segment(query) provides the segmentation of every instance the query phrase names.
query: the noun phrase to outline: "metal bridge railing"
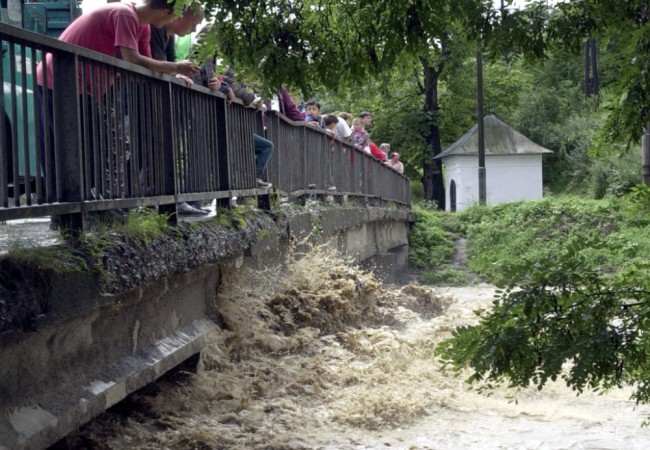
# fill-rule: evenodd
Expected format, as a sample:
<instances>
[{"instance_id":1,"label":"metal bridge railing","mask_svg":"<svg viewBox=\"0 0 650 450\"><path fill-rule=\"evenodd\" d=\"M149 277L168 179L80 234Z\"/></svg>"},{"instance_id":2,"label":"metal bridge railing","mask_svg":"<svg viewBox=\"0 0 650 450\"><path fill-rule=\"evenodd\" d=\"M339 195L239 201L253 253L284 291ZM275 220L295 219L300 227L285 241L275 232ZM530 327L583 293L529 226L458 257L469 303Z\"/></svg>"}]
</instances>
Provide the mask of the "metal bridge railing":
<instances>
[{"instance_id":1,"label":"metal bridge railing","mask_svg":"<svg viewBox=\"0 0 650 450\"><path fill-rule=\"evenodd\" d=\"M330 137L325 132L304 123L291 121L276 111L267 113L267 138L274 142L275 149L267 169L270 181L288 193L302 193L311 191L315 193L332 193L327 188L336 187L336 195L370 197L410 205L410 191L408 179L385 165L377 159L352 145Z\"/></svg>"},{"instance_id":2,"label":"metal bridge railing","mask_svg":"<svg viewBox=\"0 0 650 450\"><path fill-rule=\"evenodd\" d=\"M60 214L66 226L84 229L86 212L151 205L158 205L161 212L174 213L176 202L191 200L226 199L232 196L267 196L270 191L257 188L253 134L264 134L261 113L236 101L228 106L224 97L201 87L188 87L178 80L104 55L4 24L0 24L0 39L3 50L3 69L0 73L0 83L5 88L0 105L0 220ZM266 137L275 144L275 150L267 170L270 179L278 189L288 192L323 192L336 185L336 195L360 195L410 205L408 180L363 152L307 125L295 123L276 113L267 113ZM39 86L36 77L38 61L42 61L43 77Z\"/></svg>"}]
</instances>

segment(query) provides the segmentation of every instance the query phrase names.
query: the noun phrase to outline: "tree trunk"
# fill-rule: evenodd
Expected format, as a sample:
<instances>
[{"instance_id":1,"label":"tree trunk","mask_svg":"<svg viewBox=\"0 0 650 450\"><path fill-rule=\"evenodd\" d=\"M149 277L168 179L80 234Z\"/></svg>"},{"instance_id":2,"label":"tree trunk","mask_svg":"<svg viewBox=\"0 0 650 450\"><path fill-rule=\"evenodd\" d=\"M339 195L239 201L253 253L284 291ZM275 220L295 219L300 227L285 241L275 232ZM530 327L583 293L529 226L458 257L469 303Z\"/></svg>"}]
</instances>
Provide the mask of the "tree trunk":
<instances>
[{"instance_id":1,"label":"tree trunk","mask_svg":"<svg viewBox=\"0 0 650 450\"><path fill-rule=\"evenodd\" d=\"M646 126L644 135L642 137L642 166L643 184L650 185L650 121Z\"/></svg>"},{"instance_id":2,"label":"tree trunk","mask_svg":"<svg viewBox=\"0 0 650 450\"><path fill-rule=\"evenodd\" d=\"M425 100L424 109L429 121L429 131L426 137L426 147L423 152L423 176L422 180L424 189L424 199L435 201L440 209L445 210L445 198L444 185L442 175L442 165L440 160L433 160L434 157L442 152L439 126L438 84L439 78L443 68L444 63L440 63L437 67L434 67L429 60L421 59L424 71L424 78L425 82L424 87Z\"/></svg>"}]
</instances>

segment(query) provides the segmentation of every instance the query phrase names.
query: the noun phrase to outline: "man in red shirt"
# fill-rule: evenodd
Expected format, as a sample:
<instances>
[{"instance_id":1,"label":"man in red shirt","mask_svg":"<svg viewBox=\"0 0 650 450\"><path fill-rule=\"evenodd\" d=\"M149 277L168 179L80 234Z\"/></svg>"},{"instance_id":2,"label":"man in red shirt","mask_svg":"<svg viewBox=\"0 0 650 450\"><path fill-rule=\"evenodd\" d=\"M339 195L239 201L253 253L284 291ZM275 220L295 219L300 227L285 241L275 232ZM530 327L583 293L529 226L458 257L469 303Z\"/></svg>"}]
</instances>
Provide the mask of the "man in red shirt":
<instances>
[{"instance_id":1,"label":"man in red shirt","mask_svg":"<svg viewBox=\"0 0 650 450\"><path fill-rule=\"evenodd\" d=\"M149 24L161 27L177 19L173 12L174 2L168 4L166 0L145 0L144 4L138 5L133 4L111 3L80 17L68 26L58 39L62 41L74 44L145 67L153 71L171 74L180 74L190 77L200 69L197 65L188 61L173 62L159 61L151 58ZM46 62L48 88L52 88L52 73L51 54L48 53ZM37 81L39 85L43 86L43 63L39 63L37 70Z\"/></svg>"},{"instance_id":2,"label":"man in red shirt","mask_svg":"<svg viewBox=\"0 0 650 450\"><path fill-rule=\"evenodd\" d=\"M374 142L370 142L370 151L373 156L383 162L385 162L387 158L385 154L381 150Z\"/></svg>"},{"instance_id":3,"label":"man in red shirt","mask_svg":"<svg viewBox=\"0 0 650 450\"><path fill-rule=\"evenodd\" d=\"M151 59L150 42L150 24L160 28L177 19L173 12L174 1L162 0L144 0L143 4L137 5L133 4L111 3L80 17L70 24L58 39L62 41L80 46L145 67L153 71L170 74L180 74L190 77L199 70L198 65L189 61L171 62ZM41 157L44 172L47 166L46 161L51 161L49 177L50 195L47 201L57 201L54 141L55 132L53 121L53 91L52 54L47 54L37 68L38 99ZM81 101L90 103L105 92L106 86L92 86L92 76L88 67L87 72L88 84L86 94L81 96ZM91 173L94 169L95 159L92 155L92 149L85 149L84 157L89 159ZM50 138L50 154L46 155L46 145L47 133ZM49 124L45 120L45 108L49 109ZM49 125L50 133L44 132ZM49 91L45 97L45 87Z\"/></svg>"}]
</instances>

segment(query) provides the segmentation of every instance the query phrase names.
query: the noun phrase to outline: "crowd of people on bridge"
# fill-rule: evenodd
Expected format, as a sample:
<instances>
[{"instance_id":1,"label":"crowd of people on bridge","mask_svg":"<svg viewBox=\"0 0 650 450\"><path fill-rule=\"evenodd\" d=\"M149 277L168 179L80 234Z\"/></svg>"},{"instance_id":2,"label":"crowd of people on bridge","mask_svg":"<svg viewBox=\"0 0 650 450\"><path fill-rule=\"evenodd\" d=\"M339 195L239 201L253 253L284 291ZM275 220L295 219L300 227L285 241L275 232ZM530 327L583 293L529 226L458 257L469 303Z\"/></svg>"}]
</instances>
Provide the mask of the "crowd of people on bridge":
<instances>
[{"instance_id":1,"label":"crowd of people on bridge","mask_svg":"<svg viewBox=\"0 0 650 450\"><path fill-rule=\"evenodd\" d=\"M403 175L404 168L403 163L399 161L399 153L395 152L391 153L389 143L383 143L379 146L374 143L367 129L372 123L373 118L371 113L366 111L362 112L356 117L347 112L342 112L334 114L321 115L321 106L317 101L313 100L306 102L303 108L298 107L293 100L291 94L283 87L277 97L277 102L266 101L266 109L274 109L279 111L291 120L298 122L305 122L310 125L324 130L331 136L352 144L370 154L385 164Z\"/></svg>"},{"instance_id":2,"label":"crowd of people on bridge","mask_svg":"<svg viewBox=\"0 0 650 450\"><path fill-rule=\"evenodd\" d=\"M110 3L75 20L60 36L60 40L77 45L145 67L153 71L175 75L186 81L189 86L197 81L215 91L220 91L225 94L229 103L236 97L232 88L214 72L214 64L206 77L206 69L210 62L202 70L195 62L178 58L179 48L174 47L174 37L187 36L194 32L205 16L201 7L186 8L180 18L174 14L174 1L162 0L145 0L140 4ZM355 117L348 113L321 115L321 105L316 101L309 101L301 108L295 104L290 93L283 87L276 98L265 102L266 108L276 109L292 121L300 121L323 130L331 136L349 143L370 154L398 172L403 173L404 168L396 152L390 154L390 144L375 145L367 129L372 123L372 114L364 111ZM44 63L39 63L37 70L41 134L41 157L45 160L45 149L49 148L51 153L48 157L54 161L54 144L46 146L43 140L54 135L51 108L52 92L48 92L49 106L43 103L45 89L51 90L53 86L52 55L47 53ZM273 149L273 143L262 136L254 135L254 143L258 187L271 188L270 184L262 178ZM180 204L178 212L203 213L199 205ZM52 181L56 187L55 174L51 173ZM51 132L43 132L49 125ZM43 112L46 108L50 108L49 114ZM188 57L187 50L183 56Z\"/></svg>"}]
</instances>

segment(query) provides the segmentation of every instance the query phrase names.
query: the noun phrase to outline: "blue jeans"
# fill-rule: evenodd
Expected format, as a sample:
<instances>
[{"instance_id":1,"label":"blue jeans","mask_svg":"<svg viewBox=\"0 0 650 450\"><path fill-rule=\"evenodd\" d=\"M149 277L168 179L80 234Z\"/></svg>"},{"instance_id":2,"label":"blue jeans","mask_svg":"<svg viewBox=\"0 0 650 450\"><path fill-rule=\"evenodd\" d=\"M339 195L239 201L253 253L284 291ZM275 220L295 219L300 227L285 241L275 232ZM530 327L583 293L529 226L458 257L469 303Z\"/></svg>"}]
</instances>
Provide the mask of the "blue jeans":
<instances>
[{"instance_id":1,"label":"blue jeans","mask_svg":"<svg viewBox=\"0 0 650 450\"><path fill-rule=\"evenodd\" d=\"M254 146L256 161L256 174L257 178L262 178L263 175L274 148L274 144L269 140L262 137L254 133Z\"/></svg>"}]
</instances>

